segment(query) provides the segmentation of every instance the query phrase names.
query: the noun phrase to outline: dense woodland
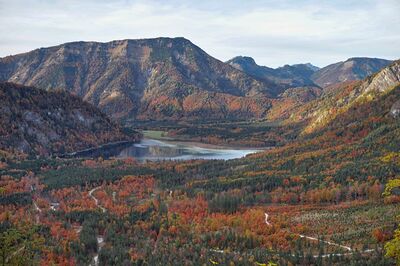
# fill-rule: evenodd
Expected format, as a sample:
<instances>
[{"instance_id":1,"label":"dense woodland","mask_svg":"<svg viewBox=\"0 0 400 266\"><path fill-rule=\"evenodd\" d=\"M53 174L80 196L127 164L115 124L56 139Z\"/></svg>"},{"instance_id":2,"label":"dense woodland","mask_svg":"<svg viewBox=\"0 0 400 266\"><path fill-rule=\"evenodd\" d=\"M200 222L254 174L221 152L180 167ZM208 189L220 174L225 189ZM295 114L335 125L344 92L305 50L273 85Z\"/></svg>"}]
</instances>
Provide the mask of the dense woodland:
<instances>
[{"instance_id":1,"label":"dense woodland","mask_svg":"<svg viewBox=\"0 0 400 266\"><path fill-rule=\"evenodd\" d=\"M173 161L140 163L132 159L73 159L41 158L33 160L6 152L1 152L0 209L0 265L87 265L97 259L100 265L356 265L393 265L399 262L399 240L398 217L400 206L399 184L400 164L399 142L400 136L400 120L388 113L400 96L398 87L378 100L356 105L347 112L340 114L321 130L308 135L294 138L283 145L240 159L226 161L212 160Z\"/></svg>"},{"instance_id":2,"label":"dense woodland","mask_svg":"<svg viewBox=\"0 0 400 266\"><path fill-rule=\"evenodd\" d=\"M120 102L126 98L115 81L107 80L117 87L101 105L104 111L112 113L129 127L123 131L96 108L65 92L48 92L7 83L1 85L0 142L0 265L292 265L400 265L400 234L399 221L400 199L400 60L362 81L350 82L327 88L303 88L285 92L287 96L274 92L275 98L252 97L258 93L268 97L269 92L263 90L264 83L217 61L200 59L206 54L183 39L163 39L158 43L154 41L129 42L146 45L141 48L171 44L168 49L155 49L150 55L149 66L161 60L167 64L162 69L172 78L181 77L186 83L193 79L181 74L181 67L167 63L177 56L174 49L183 50L190 57L188 69L203 61L209 64L209 73L198 71L198 85L210 89L205 92L188 85L166 82L163 74L157 78L161 85L151 89L174 88L166 95L154 93L143 111L131 102ZM270 148L240 159L139 162L134 159L98 158L58 158L60 154L120 140L136 139L135 129L165 131L160 137L220 144ZM129 121L131 112L139 112L134 118L146 122ZM123 65L115 65L116 72L126 73ZM236 91L228 83L235 76ZM226 79L215 78L222 69ZM125 45L130 41L116 41L115 46ZM52 75L42 75L42 82L46 81ZM127 75L121 75L121 80L125 85ZM65 47L81 45L75 42ZM159 121L165 115L169 121ZM92 101L101 94L94 93ZM10 56L9 62L19 59ZM64 86L64 79L57 80ZM124 55L123 49L116 54Z\"/></svg>"},{"instance_id":3,"label":"dense woodland","mask_svg":"<svg viewBox=\"0 0 400 266\"><path fill-rule=\"evenodd\" d=\"M121 141L133 141L138 139L136 132L126 132L118 126L99 110L81 99L66 92L62 91L54 91L50 92L33 87L29 87L6 82L0 82L0 149L11 151L15 153L22 152L32 155L41 155L62 154L70 152L98 146L105 143Z\"/></svg>"}]
</instances>

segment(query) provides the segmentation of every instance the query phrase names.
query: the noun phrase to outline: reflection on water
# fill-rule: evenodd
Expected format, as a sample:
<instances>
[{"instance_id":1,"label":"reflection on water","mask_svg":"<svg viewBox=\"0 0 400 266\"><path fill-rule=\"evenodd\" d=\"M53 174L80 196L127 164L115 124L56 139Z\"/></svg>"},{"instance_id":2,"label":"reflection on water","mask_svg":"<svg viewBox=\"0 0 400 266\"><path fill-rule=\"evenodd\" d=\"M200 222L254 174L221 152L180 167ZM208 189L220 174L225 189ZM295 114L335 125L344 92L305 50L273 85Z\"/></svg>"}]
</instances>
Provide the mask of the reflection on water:
<instances>
[{"instance_id":1,"label":"reflection on water","mask_svg":"<svg viewBox=\"0 0 400 266\"><path fill-rule=\"evenodd\" d=\"M117 157L122 158L133 157L140 161L147 160L179 160L202 159L221 159L225 160L239 158L243 157L248 154L257 152L260 150L244 150L222 149L201 148L193 145L179 144L149 139L144 139L139 143L130 145L122 150Z\"/></svg>"}]
</instances>

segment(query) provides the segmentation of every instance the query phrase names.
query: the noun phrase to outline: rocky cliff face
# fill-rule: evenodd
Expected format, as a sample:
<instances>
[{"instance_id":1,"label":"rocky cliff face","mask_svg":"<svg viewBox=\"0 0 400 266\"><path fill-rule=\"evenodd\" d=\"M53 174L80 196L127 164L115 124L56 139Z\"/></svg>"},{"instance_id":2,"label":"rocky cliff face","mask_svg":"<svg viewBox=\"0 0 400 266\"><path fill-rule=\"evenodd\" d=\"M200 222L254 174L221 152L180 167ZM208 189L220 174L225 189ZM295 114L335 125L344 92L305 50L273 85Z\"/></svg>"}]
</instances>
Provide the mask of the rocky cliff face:
<instances>
[{"instance_id":1,"label":"rocky cliff face","mask_svg":"<svg viewBox=\"0 0 400 266\"><path fill-rule=\"evenodd\" d=\"M259 80L209 56L202 50L184 38L159 38L155 39L113 41L108 43L86 42L75 42L48 48L38 49L28 53L11 56L0 59L0 79L51 90L56 88L66 90L93 104L115 119L164 119L193 118L206 119L212 116L217 118L232 115L231 110L239 117L257 116L246 105L251 103L261 108L268 105L268 98L277 95L280 91L280 87L272 82ZM214 109L206 107L218 103L225 113L215 113ZM230 101L241 106L229 106ZM240 110L246 110L243 114Z\"/></svg>"},{"instance_id":2,"label":"rocky cliff face","mask_svg":"<svg viewBox=\"0 0 400 266\"><path fill-rule=\"evenodd\" d=\"M363 83L361 90L364 94L375 93L383 93L388 90L392 89L394 85L395 87L400 81L400 61L396 61L387 67L383 69L379 72L372 76Z\"/></svg>"},{"instance_id":3,"label":"rocky cliff face","mask_svg":"<svg viewBox=\"0 0 400 266\"><path fill-rule=\"evenodd\" d=\"M28 153L47 155L53 153L64 153L91 147L95 147L105 143L123 140L135 140L135 136L128 137L105 115L96 108L78 98L62 91L52 92L47 92L43 90L32 87L28 87L17 85L10 83L0 83L0 149L15 150Z\"/></svg>"},{"instance_id":4,"label":"rocky cliff face","mask_svg":"<svg viewBox=\"0 0 400 266\"><path fill-rule=\"evenodd\" d=\"M313 74L311 78L314 82L316 84L322 87L326 87L341 82L357 80L361 80L371 75L385 67L391 63L391 61L382 59L374 58L350 58L348 60L329 65L317 71Z\"/></svg>"},{"instance_id":5,"label":"rocky cliff face","mask_svg":"<svg viewBox=\"0 0 400 266\"><path fill-rule=\"evenodd\" d=\"M314 129L322 127L334 119L338 114L343 113L360 104L372 101L390 92L400 85L400 60L394 62L377 73L367 78L363 81L354 82L341 86L337 89L326 94L322 97L302 107L302 110L297 113L302 114L297 117L311 119L310 125L305 129L305 132L312 132Z\"/></svg>"}]
</instances>

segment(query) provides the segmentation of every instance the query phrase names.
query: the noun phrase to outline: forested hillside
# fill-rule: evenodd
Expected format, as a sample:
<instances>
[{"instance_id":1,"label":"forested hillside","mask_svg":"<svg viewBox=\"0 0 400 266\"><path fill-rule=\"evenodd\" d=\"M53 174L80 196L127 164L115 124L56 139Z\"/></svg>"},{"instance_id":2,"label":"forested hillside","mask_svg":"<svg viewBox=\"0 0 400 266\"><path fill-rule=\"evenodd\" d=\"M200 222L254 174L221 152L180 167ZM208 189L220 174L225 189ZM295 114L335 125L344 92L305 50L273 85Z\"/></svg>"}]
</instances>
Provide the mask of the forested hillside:
<instances>
[{"instance_id":1,"label":"forested hillside","mask_svg":"<svg viewBox=\"0 0 400 266\"><path fill-rule=\"evenodd\" d=\"M322 128L341 114L348 112L350 113L360 105L367 104L371 101L377 100L378 101L384 96L390 93L394 90L395 91L400 82L400 61L398 60L362 81L358 82L348 83L336 86L336 88L332 88L320 98L304 105L295 111L293 116L291 117L292 121L305 120L309 120L310 121L304 132L311 132L319 128ZM354 122L359 122L363 121L364 117L355 117ZM367 112L364 116L368 116Z\"/></svg>"},{"instance_id":2,"label":"forested hillside","mask_svg":"<svg viewBox=\"0 0 400 266\"><path fill-rule=\"evenodd\" d=\"M0 0L0 266L400 266L400 0L345 1L291 0L234 1L124 0L100 1Z\"/></svg>"},{"instance_id":3,"label":"forested hillside","mask_svg":"<svg viewBox=\"0 0 400 266\"><path fill-rule=\"evenodd\" d=\"M380 92L362 101L349 101L350 105L311 132L293 138L287 144L236 160L220 161L206 161L198 160L137 163L134 159L114 159L50 159L18 161L3 155L1 167L1 214L2 238L18 244L5 246L2 258L8 262L27 264L33 261L49 264L77 264L86 265L98 259L99 265L154 265L160 262L173 265L187 264L246 265L394 265L397 257L395 234L400 198L396 191L400 170L400 119L399 115L400 87L389 82L390 87L380 87ZM374 84L381 84L379 76L388 82L387 70L381 72L354 86L342 87L343 91L354 90L350 95L363 95ZM383 196L384 188L389 182L388 193ZM15 256L24 249L27 256ZM397 62L387 69L395 70Z\"/></svg>"},{"instance_id":4,"label":"forested hillside","mask_svg":"<svg viewBox=\"0 0 400 266\"><path fill-rule=\"evenodd\" d=\"M324 89L309 87L287 89L279 98L272 100L271 108L266 114L266 119L255 121L229 121L199 124L195 126L175 125L169 125L159 124L155 126L148 126L157 129L168 130L171 137L191 137L206 142L215 143L233 143L237 145L272 146L287 144L297 139L307 138L307 134L314 137L313 133L326 129L333 120L347 113L349 117L361 106L376 101L380 102L385 96L394 92L400 82L400 61L398 60L363 80L339 83ZM348 127L362 124L366 121L370 111L366 111L364 115L355 116ZM391 113L397 116L398 103L396 102L384 113L381 109L381 117L387 116ZM347 128L343 132L348 132Z\"/></svg>"},{"instance_id":5,"label":"forested hillside","mask_svg":"<svg viewBox=\"0 0 400 266\"><path fill-rule=\"evenodd\" d=\"M105 115L96 108L85 102L75 96L71 96L68 92L58 91L50 92L32 87L27 87L9 83L0 83L0 149L38 155L50 155L54 153L60 154L97 146L110 142L126 140L134 140L139 137L134 135L130 136L125 135L119 127L115 124Z\"/></svg>"}]
</instances>

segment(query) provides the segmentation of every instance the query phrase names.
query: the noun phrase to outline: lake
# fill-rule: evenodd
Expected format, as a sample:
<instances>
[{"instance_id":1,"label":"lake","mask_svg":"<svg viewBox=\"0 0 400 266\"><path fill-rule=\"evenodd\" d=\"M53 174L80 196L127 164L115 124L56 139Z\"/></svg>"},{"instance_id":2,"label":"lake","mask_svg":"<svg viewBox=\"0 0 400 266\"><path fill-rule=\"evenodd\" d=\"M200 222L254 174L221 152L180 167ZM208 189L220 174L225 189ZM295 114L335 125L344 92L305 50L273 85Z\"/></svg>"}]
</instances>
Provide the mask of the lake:
<instances>
[{"instance_id":1,"label":"lake","mask_svg":"<svg viewBox=\"0 0 400 266\"><path fill-rule=\"evenodd\" d=\"M225 160L241 158L249 154L263 151L260 149L241 149L212 146L212 148L206 147L199 147L203 144L177 142L173 142L150 139L143 139L140 143L132 144L120 150L116 157L119 158L123 158L132 157L140 161L151 160L151 161L166 160L180 160L203 159L216 159Z\"/></svg>"}]
</instances>

